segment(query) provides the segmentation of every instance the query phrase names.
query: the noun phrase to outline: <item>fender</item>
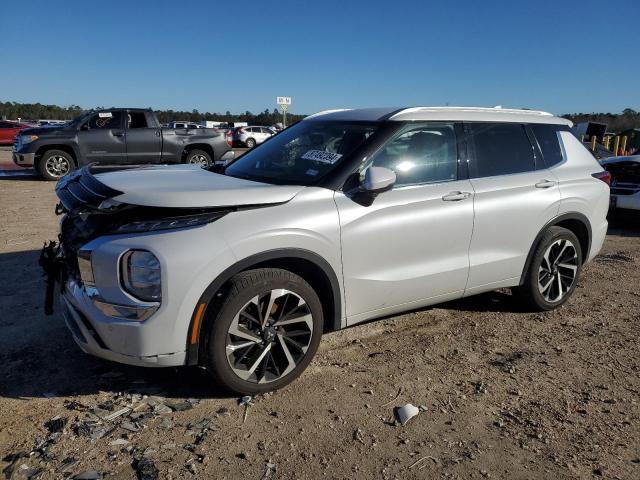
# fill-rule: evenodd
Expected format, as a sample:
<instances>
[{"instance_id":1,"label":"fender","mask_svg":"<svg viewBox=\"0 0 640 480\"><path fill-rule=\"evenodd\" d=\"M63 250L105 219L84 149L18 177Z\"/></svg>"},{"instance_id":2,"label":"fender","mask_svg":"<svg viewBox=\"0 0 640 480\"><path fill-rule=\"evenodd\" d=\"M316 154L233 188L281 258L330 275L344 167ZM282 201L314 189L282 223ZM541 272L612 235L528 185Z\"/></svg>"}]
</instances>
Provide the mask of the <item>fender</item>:
<instances>
[{"instance_id":1,"label":"fender","mask_svg":"<svg viewBox=\"0 0 640 480\"><path fill-rule=\"evenodd\" d=\"M584 224L588 232L587 247L587 251L583 253L583 257L582 259L583 263L588 256L591 246L592 230L590 222L586 216L577 212L568 212L570 213L565 213L554 218L547 223L543 227L537 235L527 256L523 271L521 276L519 285L523 285L526 273L528 272L533 256L535 250L540 242L542 237L547 229L552 226L556 225L566 220L577 220Z\"/></svg>"},{"instance_id":2,"label":"fender","mask_svg":"<svg viewBox=\"0 0 640 480\"><path fill-rule=\"evenodd\" d=\"M309 261L322 270L330 284L334 307L332 323L328 326L330 331L341 329L342 310L341 303L340 285L336 273L327 261L316 253L304 249L288 248L281 248L267 251L244 258L222 272L204 291L195 307L189 326L186 344L187 357L185 365L197 365L201 347L200 337L203 330L204 318L206 318L207 311L213 303L214 296L227 281L236 274L253 266L269 261L281 259L299 259Z\"/></svg>"}]
</instances>

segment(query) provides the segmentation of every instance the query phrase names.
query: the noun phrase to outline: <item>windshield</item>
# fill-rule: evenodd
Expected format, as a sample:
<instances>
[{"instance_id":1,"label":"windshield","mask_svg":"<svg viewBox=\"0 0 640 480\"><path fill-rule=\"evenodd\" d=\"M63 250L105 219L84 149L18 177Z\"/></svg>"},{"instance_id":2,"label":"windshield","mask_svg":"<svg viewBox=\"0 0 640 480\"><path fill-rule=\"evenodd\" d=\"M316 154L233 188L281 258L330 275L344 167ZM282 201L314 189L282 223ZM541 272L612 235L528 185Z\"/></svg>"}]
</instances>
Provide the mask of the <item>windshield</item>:
<instances>
[{"instance_id":1,"label":"windshield","mask_svg":"<svg viewBox=\"0 0 640 480\"><path fill-rule=\"evenodd\" d=\"M225 170L226 175L271 183L301 185L313 185L331 171L376 131L378 124L328 121L302 121L270 139L258 148L250 151L228 166Z\"/></svg>"}]
</instances>

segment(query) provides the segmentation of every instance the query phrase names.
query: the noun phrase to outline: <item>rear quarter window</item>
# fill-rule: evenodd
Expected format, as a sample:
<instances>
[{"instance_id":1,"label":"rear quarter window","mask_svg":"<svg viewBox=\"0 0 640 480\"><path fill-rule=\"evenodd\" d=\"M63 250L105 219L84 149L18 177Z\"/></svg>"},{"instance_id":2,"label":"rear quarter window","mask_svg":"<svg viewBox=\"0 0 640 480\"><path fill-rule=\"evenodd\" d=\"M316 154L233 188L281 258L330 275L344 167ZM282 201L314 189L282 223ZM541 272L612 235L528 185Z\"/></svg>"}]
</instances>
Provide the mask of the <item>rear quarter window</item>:
<instances>
[{"instance_id":1,"label":"rear quarter window","mask_svg":"<svg viewBox=\"0 0 640 480\"><path fill-rule=\"evenodd\" d=\"M566 129L561 126L544 124L530 124L529 126L537 141L543 157L545 167L549 168L562 162L563 160L562 151L559 142L557 132Z\"/></svg>"}]
</instances>

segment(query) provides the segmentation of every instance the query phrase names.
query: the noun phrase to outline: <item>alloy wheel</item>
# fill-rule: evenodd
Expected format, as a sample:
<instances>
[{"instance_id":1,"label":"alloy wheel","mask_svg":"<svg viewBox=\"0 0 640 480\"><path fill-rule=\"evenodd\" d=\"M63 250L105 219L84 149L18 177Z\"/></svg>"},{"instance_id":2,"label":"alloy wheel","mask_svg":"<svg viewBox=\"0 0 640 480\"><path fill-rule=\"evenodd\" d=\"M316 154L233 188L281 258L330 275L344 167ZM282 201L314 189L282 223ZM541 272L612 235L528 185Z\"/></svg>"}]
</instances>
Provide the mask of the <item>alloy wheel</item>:
<instances>
[{"instance_id":1,"label":"alloy wheel","mask_svg":"<svg viewBox=\"0 0 640 480\"><path fill-rule=\"evenodd\" d=\"M45 166L46 170L51 176L56 178L60 178L68 173L70 169L70 165L68 160L64 157L60 155L51 155L46 161Z\"/></svg>"},{"instance_id":2,"label":"alloy wheel","mask_svg":"<svg viewBox=\"0 0 640 480\"><path fill-rule=\"evenodd\" d=\"M305 356L310 345L313 334L313 318L308 305L297 293L284 289L275 289L256 296L246 303L234 317L228 329L226 341L226 357L233 372L243 380L255 383L270 383L291 373Z\"/></svg>"},{"instance_id":3,"label":"alloy wheel","mask_svg":"<svg viewBox=\"0 0 640 480\"><path fill-rule=\"evenodd\" d=\"M195 164L199 165L203 168L206 168L210 165L206 156L201 154L196 154L191 157L189 161L190 164Z\"/></svg>"},{"instance_id":4,"label":"alloy wheel","mask_svg":"<svg viewBox=\"0 0 640 480\"><path fill-rule=\"evenodd\" d=\"M547 302L554 303L560 301L571 289L576 279L578 267L578 257L575 245L570 241L566 239L558 239L547 248L542 259L538 274L538 286L540 293Z\"/></svg>"}]
</instances>

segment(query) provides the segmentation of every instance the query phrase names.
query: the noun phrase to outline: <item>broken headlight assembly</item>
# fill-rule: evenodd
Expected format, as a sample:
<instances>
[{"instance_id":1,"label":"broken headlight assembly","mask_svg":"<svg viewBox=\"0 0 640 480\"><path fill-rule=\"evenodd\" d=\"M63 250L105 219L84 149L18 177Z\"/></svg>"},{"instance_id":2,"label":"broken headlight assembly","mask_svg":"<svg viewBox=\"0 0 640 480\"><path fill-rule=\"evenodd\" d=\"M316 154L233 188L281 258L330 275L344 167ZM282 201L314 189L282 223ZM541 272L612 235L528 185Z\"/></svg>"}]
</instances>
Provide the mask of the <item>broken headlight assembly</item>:
<instances>
[{"instance_id":1,"label":"broken headlight assembly","mask_svg":"<svg viewBox=\"0 0 640 480\"><path fill-rule=\"evenodd\" d=\"M160 262L154 254L145 250L128 250L121 258L121 276L123 287L129 294L138 299L147 302L159 302L161 299L161 269Z\"/></svg>"},{"instance_id":2,"label":"broken headlight assembly","mask_svg":"<svg viewBox=\"0 0 640 480\"><path fill-rule=\"evenodd\" d=\"M163 218L148 220L144 220L132 221L119 226L109 233L113 234L138 233L167 230L199 226L210 223L224 216L228 212L225 211L221 212L212 212L197 214Z\"/></svg>"}]
</instances>

